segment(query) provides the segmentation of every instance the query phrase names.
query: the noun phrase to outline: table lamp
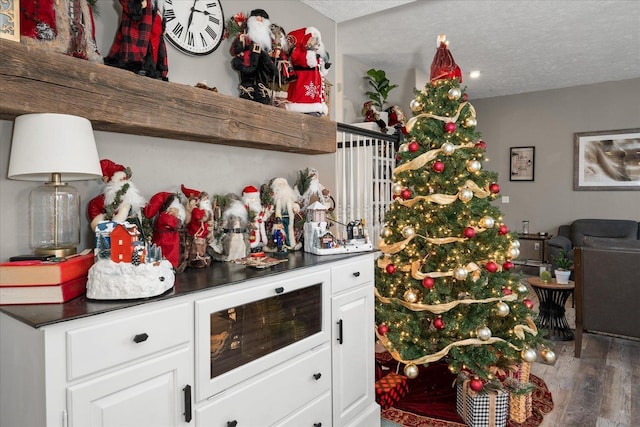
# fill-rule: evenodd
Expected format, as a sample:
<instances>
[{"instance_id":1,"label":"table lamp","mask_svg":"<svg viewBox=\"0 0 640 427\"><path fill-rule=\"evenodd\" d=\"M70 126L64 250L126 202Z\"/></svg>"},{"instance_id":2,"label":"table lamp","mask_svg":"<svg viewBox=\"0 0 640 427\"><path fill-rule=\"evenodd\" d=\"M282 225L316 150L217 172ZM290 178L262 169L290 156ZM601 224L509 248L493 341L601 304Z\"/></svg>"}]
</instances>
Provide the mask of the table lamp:
<instances>
[{"instance_id":1,"label":"table lamp","mask_svg":"<svg viewBox=\"0 0 640 427\"><path fill-rule=\"evenodd\" d=\"M9 179L46 182L45 184L32 190L29 199L30 235L32 248L35 254L62 257L76 253L76 247L80 242L80 199L77 189L62 181L88 180L100 178L102 174L92 127L90 121L81 117L63 114L39 113L19 116L15 118L8 174Z\"/></svg>"}]
</instances>

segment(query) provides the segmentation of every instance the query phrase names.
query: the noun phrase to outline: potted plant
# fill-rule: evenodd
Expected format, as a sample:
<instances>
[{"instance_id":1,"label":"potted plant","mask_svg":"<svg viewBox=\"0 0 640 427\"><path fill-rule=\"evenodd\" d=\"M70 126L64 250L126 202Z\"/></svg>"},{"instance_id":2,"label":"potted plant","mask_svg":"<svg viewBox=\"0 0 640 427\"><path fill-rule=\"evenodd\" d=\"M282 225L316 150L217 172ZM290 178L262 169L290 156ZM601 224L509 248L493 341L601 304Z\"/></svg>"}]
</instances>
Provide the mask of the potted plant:
<instances>
[{"instance_id":1,"label":"potted plant","mask_svg":"<svg viewBox=\"0 0 640 427\"><path fill-rule=\"evenodd\" d=\"M570 275L571 273L570 269L573 264L573 261L566 257L565 251L561 249L556 257L552 257L553 264L557 267L554 271L556 278L556 284L568 284Z\"/></svg>"},{"instance_id":2,"label":"potted plant","mask_svg":"<svg viewBox=\"0 0 640 427\"><path fill-rule=\"evenodd\" d=\"M373 90L367 91L366 94L373 103L373 105L377 107L380 112L384 111L384 107L387 98L391 90L399 86L396 84L391 84L390 80L388 79L384 70L379 70L371 68L367 72L365 78L367 78L369 84Z\"/></svg>"}]
</instances>

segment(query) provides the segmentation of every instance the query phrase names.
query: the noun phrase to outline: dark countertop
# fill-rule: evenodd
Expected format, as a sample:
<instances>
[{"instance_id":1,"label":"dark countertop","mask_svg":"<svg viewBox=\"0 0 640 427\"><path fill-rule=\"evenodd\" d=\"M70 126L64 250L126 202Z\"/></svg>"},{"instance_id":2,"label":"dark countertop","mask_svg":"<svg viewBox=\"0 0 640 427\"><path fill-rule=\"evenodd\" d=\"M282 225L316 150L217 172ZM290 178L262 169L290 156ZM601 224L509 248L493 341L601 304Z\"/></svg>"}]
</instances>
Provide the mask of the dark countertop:
<instances>
[{"instance_id":1,"label":"dark countertop","mask_svg":"<svg viewBox=\"0 0 640 427\"><path fill-rule=\"evenodd\" d=\"M265 269L258 269L229 262L213 262L211 268L197 269L187 269L183 273L177 274L174 287L160 296L141 300L89 300L84 295L62 304L45 304L11 305L0 306L0 311L30 326L37 328L56 323L89 316L147 303L164 300L221 286L226 286L252 279L273 276L311 266L328 263L371 253L367 252L335 255L316 255L298 251L287 254L288 261Z\"/></svg>"}]
</instances>

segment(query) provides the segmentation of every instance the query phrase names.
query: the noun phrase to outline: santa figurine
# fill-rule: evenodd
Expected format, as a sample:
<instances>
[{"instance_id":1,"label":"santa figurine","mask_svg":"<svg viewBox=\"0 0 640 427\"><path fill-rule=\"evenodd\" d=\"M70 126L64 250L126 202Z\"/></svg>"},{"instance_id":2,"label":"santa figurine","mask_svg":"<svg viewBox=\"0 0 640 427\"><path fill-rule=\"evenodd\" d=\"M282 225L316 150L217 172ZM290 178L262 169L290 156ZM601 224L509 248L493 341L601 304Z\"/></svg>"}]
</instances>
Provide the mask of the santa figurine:
<instances>
[{"instance_id":1,"label":"santa figurine","mask_svg":"<svg viewBox=\"0 0 640 427\"><path fill-rule=\"evenodd\" d=\"M119 0L122 7L122 16L120 25L109 53L104 60L105 64L129 70L137 74L168 81L168 58L164 39L163 0Z\"/></svg>"},{"instance_id":2,"label":"santa figurine","mask_svg":"<svg viewBox=\"0 0 640 427\"><path fill-rule=\"evenodd\" d=\"M242 201L238 200L236 195L236 200L232 200L222 214L221 222L223 234L221 235L219 244L211 246L215 253L214 258L220 261L232 261L242 259L248 256L251 250L249 240L249 236L247 228L248 222L248 213Z\"/></svg>"},{"instance_id":3,"label":"santa figurine","mask_svg":"<svg viewBox=\"0 0 640 427\"><path fill-rule=\"evenodd\" d=\"M178 267L180 263L181 252L180 243L180 231L185 220L185 208L181 202L178 194L166 192L161 192L154 195L143 209L144 215L150 219L154 218L152 242L161 248L163 256L170 262L174 268Z\"/></svg>"},{"instance_id":4,"label":"santa figurine","mask_svg":"<svg viewBox=\"0 0 640 427\"><path fill-rule=\"evenodd\" d=\"M266 230L266 223L273 213L273 208L268 206L262 206L259 190L253 186L246 186L242 192L242 201L247 211L249 220L251 224L249 236L250 245L252 252L260 252L261 248L268 244L268 240Z\"/></svg>"},{"instance_id":5,"label":"santa figurine","mask_svg":"<svg viewBox=\"0 0 640 427\"><path fill-rule=\"evenodd\" d=\"M290 186L285 178L274 178L271 183L271 192L274 208L274 212L276 223L280 220L284 234L285 240L284 245L291 250L299 250L303 244L296 241L295 227L294 226L296 215L300 213L300 207L297 201L297 192Z\"/></svg>"},{"instance_id":6,"label":"santa figurine","mask_svg":"<svg viewBox=\"0 0 640 427\"><path fill-rule=\"evenodd\" d=\"M269 83L278 73L273 59L270 55L272 48L272 32L270 26L269 16L264 9L256 9L251 11L246 23L246 31L240 33L233 41L230 50L232 57L232 67L240 73L240 97L265 104L271 104Z\"/></svg>"},{"instance_id":7,"label":"santa figurine","mask_svg":"<svg viewBox=\"0 0 640 427\"><path fill-rule=\"evenodd\" d=\"M185 210L185 221L188 238L187 244L188 260L188 266L198 268L206 267L210 265L211 258L206 252L209 237L210 226L214 218L212 205L207 193L185 187L181 184L181 189L184 195L188 198Z\"/></svg>"},{"instance_id":8,"label":"santa figurine","mask_svg":"<svg viewBox=\"0 0 640 427\"><path fill-rule=\"evenodd\" d=\"M103 193L89 201L87 209L91 229L95 230L98 223L105 221L123 222L131 218L135 220L138 224L142 223L141 210L146 203L144 198L131 180L132 173L131 169L107 159L100 160L103 176L103 180L106 184Z\"/></svg>"},{"instance_id":9,"label":"santa figurine","mask_svg":"<svg viewBox=\"0 0 640 427\"><path fill-rule=\"evenodd\" d=\"M328 107L326 103L326 95L323 77L327 75L330 65L327 52L321 38L321 34L314 26L291 31L288 35L293 47L290 58L295 70L297 79L289 84L287 102L285 106L287 110L299 112L317 116L323 116L328 114Z\"/></svg>"}]
</instances>

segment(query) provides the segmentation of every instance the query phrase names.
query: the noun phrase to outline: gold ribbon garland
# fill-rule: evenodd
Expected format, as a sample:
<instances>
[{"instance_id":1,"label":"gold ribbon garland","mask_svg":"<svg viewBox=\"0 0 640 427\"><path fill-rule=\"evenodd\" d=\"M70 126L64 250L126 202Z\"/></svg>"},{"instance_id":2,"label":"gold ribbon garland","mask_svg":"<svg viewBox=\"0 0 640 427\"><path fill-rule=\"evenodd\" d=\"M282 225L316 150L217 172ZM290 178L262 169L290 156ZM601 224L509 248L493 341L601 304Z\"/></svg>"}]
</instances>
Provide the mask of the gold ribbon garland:
<instances>
[{"instance_id":1,"label":"gold ribbon garland","mask_svg":"<svg viewBox=\"0 0 640 427\"><path fill-rule=\"evenodd\" d=\"M471 116L474 117L476 116L475 110L471 104L467 101L460 103L455 115L451 117L443 116L438 116L433 114L427 113L422 113L418 115L413 117L407 122L405 126L407 131L411 131L413 127L419 119L424 118L432 118L441 121L445 123L455 123L458 119L461 112L465 105L469 104L471 111Z\"/></svg>"},{"instance_id":2,"label":"gold ribbon garland","mask_svg":"<svg viewBox=\"0 0 640 427\"><path fill-rule=\"evenodd\" d=\"M433 149L426 152L406 163L404 163L394 169L393 174L403 172L409 170L414 170L419 169L423 167L430 161L434 159L442 152L442 148ZM467 144L454 145L454 149L469 148L474 147L474 143L465 143Z\"/></svg>"}]
</instances>

